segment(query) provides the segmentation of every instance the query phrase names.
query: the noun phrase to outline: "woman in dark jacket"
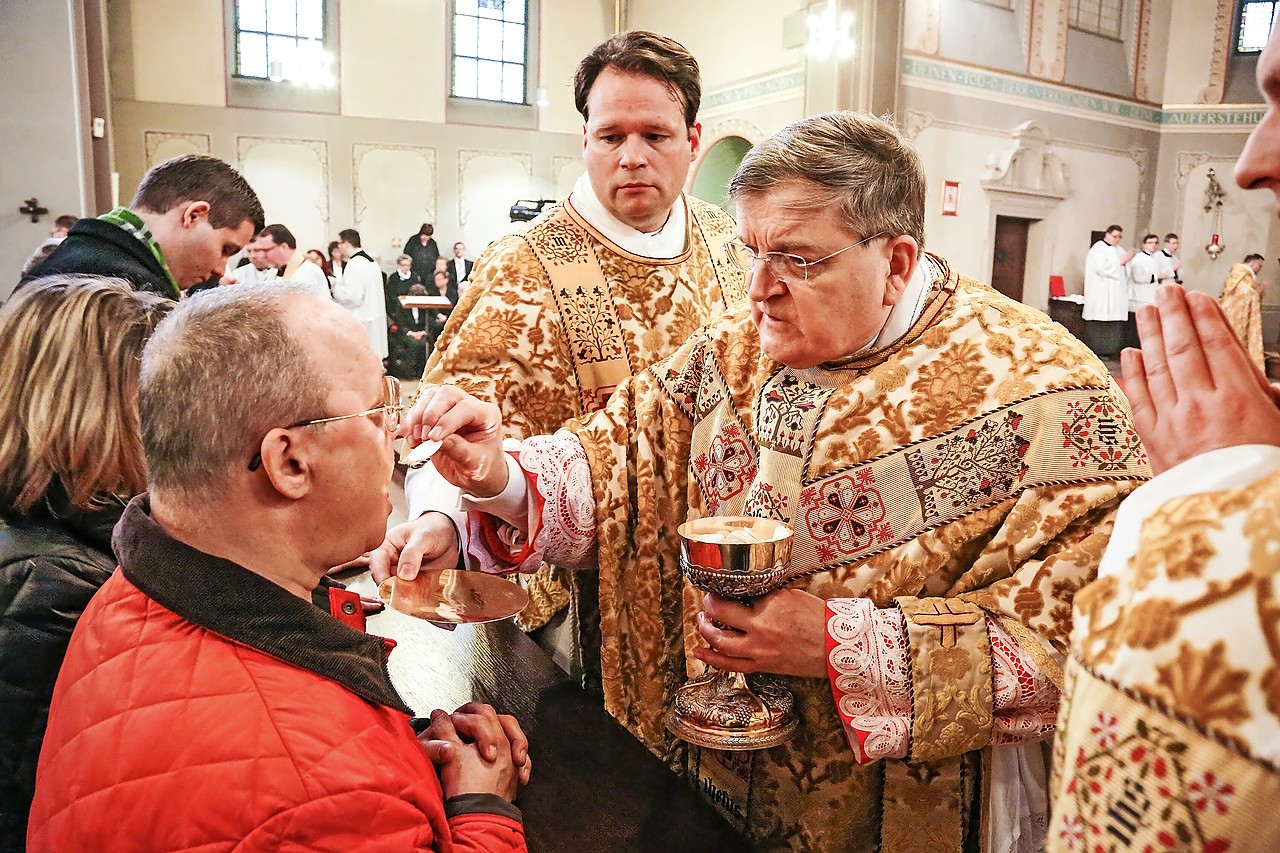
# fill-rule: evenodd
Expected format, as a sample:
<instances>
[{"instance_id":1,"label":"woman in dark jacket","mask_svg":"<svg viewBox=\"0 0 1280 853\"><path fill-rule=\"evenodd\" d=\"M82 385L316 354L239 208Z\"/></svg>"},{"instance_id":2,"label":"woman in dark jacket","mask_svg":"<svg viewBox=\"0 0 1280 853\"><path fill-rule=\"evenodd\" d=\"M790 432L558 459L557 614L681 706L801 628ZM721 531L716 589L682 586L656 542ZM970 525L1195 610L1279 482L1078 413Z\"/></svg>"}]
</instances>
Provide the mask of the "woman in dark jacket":
<instances>
[{"instance_id":1,"label":"woman in dark jacket","mask_svg":"<svg viewBox=\"0 0 1280 853\"><path fill-rule=\"evenodd\" d=\"M155 294L133 291L124 280L58 276L32 281L0 308L0 778L0 851L24 851L27 816L34 789L36 767L54 685L73 627L89 600L115 568L110 534L128 499L146 488L146 471L137 412L137 386L142 346L173 303Z\"/></svg>"}]
</instances>

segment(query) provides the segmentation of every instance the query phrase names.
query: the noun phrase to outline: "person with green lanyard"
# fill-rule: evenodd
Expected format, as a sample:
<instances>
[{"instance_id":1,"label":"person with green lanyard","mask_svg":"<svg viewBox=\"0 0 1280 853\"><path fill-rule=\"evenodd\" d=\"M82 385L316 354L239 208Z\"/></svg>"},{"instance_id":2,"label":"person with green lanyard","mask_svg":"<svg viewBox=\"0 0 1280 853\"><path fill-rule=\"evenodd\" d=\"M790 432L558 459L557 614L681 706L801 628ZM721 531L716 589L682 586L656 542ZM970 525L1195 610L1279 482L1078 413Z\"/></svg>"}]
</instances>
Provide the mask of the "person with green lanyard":
<instances>
[{"instance_id":1,"label":"person with green lanyard","mask_svg":"<svg viewBox=\"0 0 1280 853\"><path fill-rule=\"evenodd\" d=\"M146 173L129 207L119 207L98 218L82 218L71 229L64 241L46 260L23 277L23 283L48 275L74 273L121 277L129 281L136 290L157 292L178 301L188 288L224 271L226 259L238 252L264 226L265 218L260 200L243 176L222 160L206 155L183 155L157 165Z\"/></svg>"}]
</instances>

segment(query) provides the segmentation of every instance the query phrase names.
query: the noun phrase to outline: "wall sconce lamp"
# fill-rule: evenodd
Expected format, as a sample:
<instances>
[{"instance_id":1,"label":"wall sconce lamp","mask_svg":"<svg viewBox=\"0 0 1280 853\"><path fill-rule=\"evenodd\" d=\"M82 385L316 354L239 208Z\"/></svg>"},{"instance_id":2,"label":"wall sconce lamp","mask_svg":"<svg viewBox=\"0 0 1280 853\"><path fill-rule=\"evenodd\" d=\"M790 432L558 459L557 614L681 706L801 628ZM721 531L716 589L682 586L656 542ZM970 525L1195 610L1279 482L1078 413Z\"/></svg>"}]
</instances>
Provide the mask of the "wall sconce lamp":
<instances>
[{"instance_id":1,"label":"wall sconce lamp","mask_svg":"<svg viewBox=\"0 0 1280 853\"><path fill-rule=\"evenodd\" d=\"M536 90L535 95L535 103L537 107L544 109L548 107L550 103L547 88L543 86L539 86Z\"/></svg>"},{"instance_id":2,"label":"wall sconce lamp","mask_svg":"<svg viewBox=\"0 0 1280 853\"><path fill-rule=\"evenodd\" d=\"M1222 218L1222 207L1227 194L1218 181L1214 169L1210 168L1207 173L1208 183L1205 193L1204 211L1211 214L1211 240L1204 248L1212 261L1217 259L1225 249L1225 244L1220 241Z\"/></svg>"}]
</instances>

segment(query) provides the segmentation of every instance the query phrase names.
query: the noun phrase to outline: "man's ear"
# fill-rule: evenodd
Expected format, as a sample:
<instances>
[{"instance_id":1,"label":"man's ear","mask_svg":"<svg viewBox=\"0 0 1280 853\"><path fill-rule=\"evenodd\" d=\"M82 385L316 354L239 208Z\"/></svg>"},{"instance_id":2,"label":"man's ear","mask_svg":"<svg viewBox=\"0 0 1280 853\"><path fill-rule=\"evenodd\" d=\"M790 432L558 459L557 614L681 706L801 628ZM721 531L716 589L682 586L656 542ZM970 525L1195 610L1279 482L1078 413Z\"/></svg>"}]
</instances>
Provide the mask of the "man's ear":
<instances>
[{"instance_id":1,"label":"man's ear","mask_svg":"<svg viewBox=\"0 0 1280 853\"><path fill-rule=\"evenodd\" d=\"M688 131L691 147L691 162L696 160L701 149L702 126L700 122L695 122L688 127Z\"/></svg>"},{"instance_id":2,"label":"man's ear","mask_svg":"<svg viewBox=\"0 0 1280 853\"><path fill-rule=\"evenodd\" d=\"M185 203L182 215L182 225L185 227L192 227L203 219L207 220L209 215L210 205L207 201L193 201Z\"/></svg>"},{"instance_id":3,"label":"man's ear","mask_svg":"<svg viewBox=\"0 0 1280 853\"><path fill-rule=\"evenodd\" d=\"M306 442L288 430L278 428L270 431L260 444L259 451L262 460L261 467L274 490L284 498L291 500L301 499L309 493L312 483L312 473Z\"/></svg>"},{"instance_id":4,"label":"man's ear","mask_svg":"<svg viewBox=\"0 0 1280 853\"><path fill-rule=\"evenodd\" d=\"M891 307L900 300L915 271L919 256L919 248L915 239L908 235L900 235L889 240L886 246L889 264L884 297L884 306Z\"/></svg>"}]
</instances>

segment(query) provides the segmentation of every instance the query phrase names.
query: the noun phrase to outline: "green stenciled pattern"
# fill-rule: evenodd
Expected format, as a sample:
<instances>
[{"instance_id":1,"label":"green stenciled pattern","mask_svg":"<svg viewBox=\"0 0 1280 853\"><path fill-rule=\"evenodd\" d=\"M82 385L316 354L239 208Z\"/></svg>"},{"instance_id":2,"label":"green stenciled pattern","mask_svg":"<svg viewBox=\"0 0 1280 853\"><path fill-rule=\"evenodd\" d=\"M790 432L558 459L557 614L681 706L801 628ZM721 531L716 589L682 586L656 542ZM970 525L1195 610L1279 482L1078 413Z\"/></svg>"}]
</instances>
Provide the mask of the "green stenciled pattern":
<instances>
[{"instance_id":1,"label":"green stenciled pattern","mask_svg":"<svg viewBox=\"0 0 1280 853\"><path fill-rule=\"evenodd\" d=\"M940 63L909 56L903 59L902 72L904 77L913 77L978 90L989 93L1038 101L1049 107L1065 107L1158 126L1253 126L1261 120L1264 110L1254 107L1216 107L1163 109L986 70Z\"/></svg>"}]
</instances>

